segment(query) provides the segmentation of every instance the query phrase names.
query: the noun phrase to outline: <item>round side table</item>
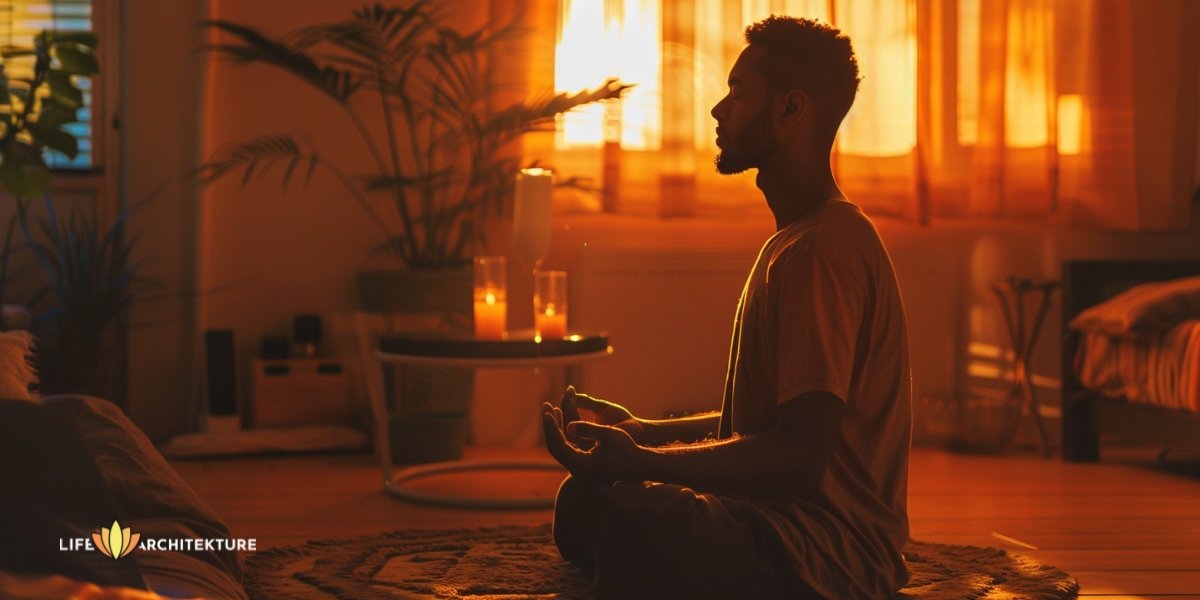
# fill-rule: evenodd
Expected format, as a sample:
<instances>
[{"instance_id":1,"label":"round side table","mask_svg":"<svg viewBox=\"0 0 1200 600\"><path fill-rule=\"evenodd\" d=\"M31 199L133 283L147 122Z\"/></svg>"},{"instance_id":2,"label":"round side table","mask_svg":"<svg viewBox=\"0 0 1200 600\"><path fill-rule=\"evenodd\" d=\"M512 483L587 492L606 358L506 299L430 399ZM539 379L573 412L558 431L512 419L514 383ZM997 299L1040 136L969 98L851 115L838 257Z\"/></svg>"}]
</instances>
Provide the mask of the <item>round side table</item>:
<instances>
[{"instance_id":1,"label":"round side table","mask_svg":"<svg viewBox=\"0 0 1200 600\"><path fill-rule=\"evenodd\" d=\"M387 335L379 337L373 361L367 361L368 392L380 451L385 490L395 497L415 502L460 508L509 509L536 509L553 507L554 498L541 496L491 498L437 494L420 491L405 485L415 480L438 474L495 470L530 470L563 472L561 465L550 459L538 461L456 460L395 468L392 463L388 408L384 390L383 365L388 364L413 368L431 367L490 368L571 368L610 357L613 351L605 334L574 334L560 340L535 340L530 332L513 332L508 340L438 339L399 335Z\"/></svg>"}]
</instances>

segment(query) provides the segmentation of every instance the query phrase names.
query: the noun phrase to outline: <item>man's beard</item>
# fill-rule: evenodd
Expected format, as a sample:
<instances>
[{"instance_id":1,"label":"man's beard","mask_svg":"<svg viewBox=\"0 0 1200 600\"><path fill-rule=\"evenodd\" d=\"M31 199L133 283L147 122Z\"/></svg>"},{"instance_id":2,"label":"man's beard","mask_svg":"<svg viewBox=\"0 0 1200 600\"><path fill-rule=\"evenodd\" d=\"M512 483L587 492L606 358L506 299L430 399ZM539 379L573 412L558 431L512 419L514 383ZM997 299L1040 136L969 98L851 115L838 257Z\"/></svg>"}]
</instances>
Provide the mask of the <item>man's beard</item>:
<instances>
[{"instance_id":1,"label":"man's beard","mask_svg":"<svg viewBox=\"0 0 1200 600\"><path fill-rule=\"evenodd\" d=\"M738 174L752 168L760 168L766 158L775 153L777 146L776 141L770 130L768 114L769 105L765 105L750 121L745 129L737 137L727 140L714 159L717 172L726 175Z\"/></svg>"}]
</instances>

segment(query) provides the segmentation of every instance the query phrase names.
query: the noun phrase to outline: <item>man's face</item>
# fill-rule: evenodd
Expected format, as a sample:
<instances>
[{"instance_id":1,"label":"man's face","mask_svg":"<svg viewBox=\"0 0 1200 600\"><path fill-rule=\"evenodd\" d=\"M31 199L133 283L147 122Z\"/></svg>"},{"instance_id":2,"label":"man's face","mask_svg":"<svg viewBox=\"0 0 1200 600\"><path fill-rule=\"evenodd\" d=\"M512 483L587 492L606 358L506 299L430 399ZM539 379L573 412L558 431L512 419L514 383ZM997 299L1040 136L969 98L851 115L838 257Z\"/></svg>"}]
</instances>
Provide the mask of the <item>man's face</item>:
<instances>
[{"instance_id":1,"label":"man's face","mask_svg":"<svg viewBox=\"0 0 1200 600\"><path fill-rule=\"evenodd\" d=\"M777 146L776 138L771 126L770 109L771 104L766 81L758 67L759 61L764 60L767 50L763 48L750 46L743 50L730 72L728 83L729 91L725 97L713 107L711 114L717 121L717 146L719 151L715 161L717 171L722 174L736 174L751 168L761 167L765 160L776 152Z\"/></svg>"}]
</instances>

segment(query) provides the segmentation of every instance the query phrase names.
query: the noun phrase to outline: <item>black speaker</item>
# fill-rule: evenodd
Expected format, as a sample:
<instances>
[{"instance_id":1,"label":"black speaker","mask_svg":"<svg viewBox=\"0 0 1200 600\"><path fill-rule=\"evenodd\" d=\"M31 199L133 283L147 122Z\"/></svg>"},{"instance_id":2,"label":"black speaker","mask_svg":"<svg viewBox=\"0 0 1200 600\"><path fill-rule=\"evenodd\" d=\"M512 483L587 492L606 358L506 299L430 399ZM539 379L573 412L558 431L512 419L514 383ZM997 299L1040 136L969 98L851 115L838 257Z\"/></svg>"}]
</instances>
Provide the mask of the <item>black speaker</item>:
<instances>
[{"instance_id":1,"label":"black speaker","mask_svg":"<svg viewBox=\"0 0 1200 600\"><path fill-rule=\"evenodd\" d=\"M296 353L301 356L315 356L319 353L320 345L322 341L322 321L320 315L310 314L299 314L294 318L293 327L293 341L297 348Z\"/></svg>"},{"instance_id":2,"label":"black speaker","mask_svg":"<svg viewBox=\"0 0 1200 600\"><path fill-rule=\"evenodd\" d=\"M236 398L234 332L227 329L210 329L205 332L206 377L207 385L209 414L215 416L234 416L238 414Z\"/></svg>"}]
</instances>

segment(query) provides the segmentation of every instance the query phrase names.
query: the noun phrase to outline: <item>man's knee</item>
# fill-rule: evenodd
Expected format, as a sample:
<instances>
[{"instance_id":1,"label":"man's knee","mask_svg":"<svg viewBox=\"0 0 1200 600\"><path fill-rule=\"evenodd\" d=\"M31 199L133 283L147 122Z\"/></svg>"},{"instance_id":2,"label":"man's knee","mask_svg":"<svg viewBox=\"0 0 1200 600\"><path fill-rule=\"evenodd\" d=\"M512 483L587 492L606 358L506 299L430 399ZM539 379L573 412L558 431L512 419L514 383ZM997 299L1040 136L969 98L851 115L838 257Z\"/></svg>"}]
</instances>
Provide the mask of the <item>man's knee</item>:
<instances>
[{"instance_id":1,"label":"man's knee","mask_svg":"<svg viewBox=\"0 0 1200 600\"><path fill-rule=\"evenodd\" d=\"M553 534L556 545L563 558L588 571L594 568L597 528L601 515L610 508L599 487L593 484L568 476L560 486L555 503L553 522Z\"/></svg>"}]
</instances>

